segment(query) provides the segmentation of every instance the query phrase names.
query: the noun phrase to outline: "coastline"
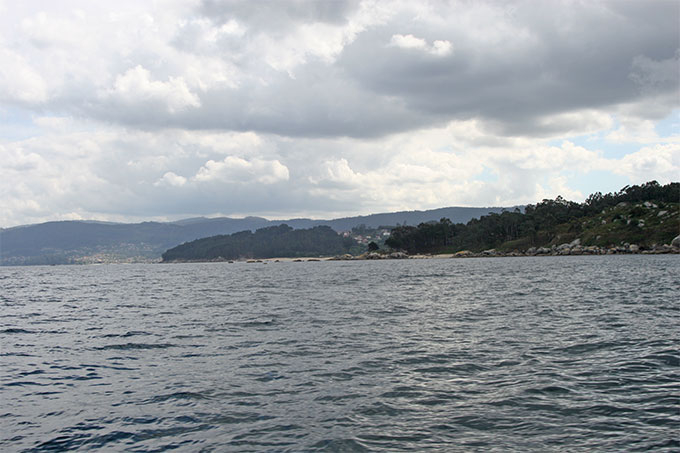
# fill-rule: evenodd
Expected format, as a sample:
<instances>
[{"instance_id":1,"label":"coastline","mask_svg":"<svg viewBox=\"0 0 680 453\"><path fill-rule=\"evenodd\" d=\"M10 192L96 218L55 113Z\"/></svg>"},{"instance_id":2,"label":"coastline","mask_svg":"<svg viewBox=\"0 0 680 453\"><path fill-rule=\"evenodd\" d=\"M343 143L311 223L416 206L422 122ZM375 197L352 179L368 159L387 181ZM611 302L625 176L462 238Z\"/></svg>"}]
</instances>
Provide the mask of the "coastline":
<instances>
[{"instance_id":1,"label":"coastline","mask_svg":"<svg viewBox=\"0 0 680 453\"><path fill-rule=\"evenodd\" d=\"M450 259L473 258L493 258L569 256L634 255L680 254L680 247L666 244L647 249L642 248L634 244L626 244L619 246L604 247L592 246L581 246L577 244L563 244L558 246L546 247L533 247L525 251L500 251L493 249L476 252L465 250L454 253L432 254L419 254L409 255L403 252L370 252L355 256L350 254L325 257L280 257L230 260L221 258L210 260L179 260L160 262L162 264L185 263L204 263L217 262L259 264L264 264L284 262L352 261L408 259L414 260L421 259Z\"/></svg>"}]
</instances>

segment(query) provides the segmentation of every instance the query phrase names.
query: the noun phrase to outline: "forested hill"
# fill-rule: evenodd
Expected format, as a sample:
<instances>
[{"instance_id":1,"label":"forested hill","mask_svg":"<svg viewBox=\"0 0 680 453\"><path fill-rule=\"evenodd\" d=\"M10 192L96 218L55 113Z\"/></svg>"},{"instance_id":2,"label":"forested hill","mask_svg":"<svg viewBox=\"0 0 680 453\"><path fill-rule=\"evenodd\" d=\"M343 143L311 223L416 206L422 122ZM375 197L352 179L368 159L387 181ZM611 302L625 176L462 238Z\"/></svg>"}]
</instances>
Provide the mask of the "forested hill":
<instances>
[{"instance_id":1,"label":"forested hill","mask_svg":"<svg viewBox=\"0 0 680 453\"><path fill-rule=\"evenodd\" d=\"M284 223L294 228L310 228L326 224L336 231L347 231L362 224L369 228L376 228L380 226L401 224L416 225L423 222L446 217L456 222L466 222L473 218L493 212L502 212L503 208L449 207L424 211L407 211L325 220L308 219L270 220L259 217L233 218L195 218L172 222L148 222L129 224L86 221L59 221L0 229L0 265L56 264L102 262L156 261L164 251L179 244L196 239L279 225Z\"/></svg>"},{"instance_id":2,"label":"forested hill","mask_svg":"<svg viewBox=\"0 0 680 453\"><path fill-rule=\"evenodd\" d=\"M228 235L221 235L195 240L167 250L162 256L163 262L170 262L228 260L252 258L259 258L317 256L327 256L347 253L353 243L352 239L343 237L327 226L319 226L309 229L294 229L286 224L277 226L262 228L254 232L244 231Z\"/></svg>"},{"instance_id":3,"label":"forested hill","mask_svg":"<svg viewBox=\"0 0 680 453\"><path fill-rule=\"evenodd\" d=\"M656 245L669 244L680 232L680 183L676 182L661 186L655 180L642 185L626 186L618 192L604 195L599 192L589 196L582 204L558 198L526 206L523 213L518 210L489 215L471 220L465 224L452 222L444 217L438 222L421 223L418 227L403 226L393 229L386 243L390 247L413 253L451 253L466 250L477 252L490 249L525 251L533 247L550 247L578 240L579 245L605 247L617 246L629 243L643 248L652 248Z\"/></svg>"}]
</instances>

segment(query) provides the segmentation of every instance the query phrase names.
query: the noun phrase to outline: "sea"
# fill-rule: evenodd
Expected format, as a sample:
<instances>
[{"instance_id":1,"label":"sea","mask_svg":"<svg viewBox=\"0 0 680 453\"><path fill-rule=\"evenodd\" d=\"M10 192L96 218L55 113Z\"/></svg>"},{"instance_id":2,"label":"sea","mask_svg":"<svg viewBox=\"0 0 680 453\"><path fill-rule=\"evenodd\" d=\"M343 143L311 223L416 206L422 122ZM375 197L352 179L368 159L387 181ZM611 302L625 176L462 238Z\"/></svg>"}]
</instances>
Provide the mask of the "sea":
<instances>
[{"instance_id":1,"label":"sea","mask_svg":"<svg viewBox=\"0 0 680 453\"><path fill-rule=\"evenodd\" d=\"M559 452L680 451L680 256L629 255L405 260L0 267L0 452L84 451L375 452Z\"/></svg>"}]
</instances>

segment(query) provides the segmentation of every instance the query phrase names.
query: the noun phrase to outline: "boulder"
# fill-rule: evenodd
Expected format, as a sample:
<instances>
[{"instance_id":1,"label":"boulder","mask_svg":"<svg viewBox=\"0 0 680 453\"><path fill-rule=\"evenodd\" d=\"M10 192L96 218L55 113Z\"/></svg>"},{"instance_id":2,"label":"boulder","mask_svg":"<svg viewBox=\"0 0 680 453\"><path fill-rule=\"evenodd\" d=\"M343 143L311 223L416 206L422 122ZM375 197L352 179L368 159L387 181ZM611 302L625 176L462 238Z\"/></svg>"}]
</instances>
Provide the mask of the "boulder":
<instances>
[{"instance_id":1,"label":"boulder","mask_svg":"<svg viewBox=\"0 0 680 453\"><path fill-rule=\"evenodd\" d=\"M580 238L577 238L575 239L569 243L569 246L572 247L578 246L582 243L581 242Z\"/></svg>"},{"instance_id":2,"label":"boulder","mask_svg":"<svg viewBox=\"0 0 680 453\"><path fill-rule=\"evenodd\" d=\"M676 247L680 248L680 235L678 235L671 241L671 245L672 247Z\"/></svg>"},{"instance_id":3,"label":"boulder","mask_svg":"<svg viewBox=\"0 0 680 453\"><path fill-rule=\"evenodd\" d=\"M384 255L374 252L370 252L365 255L365 259L370 260L384 259L385 257Z\"/></svg>"}]
</instances>

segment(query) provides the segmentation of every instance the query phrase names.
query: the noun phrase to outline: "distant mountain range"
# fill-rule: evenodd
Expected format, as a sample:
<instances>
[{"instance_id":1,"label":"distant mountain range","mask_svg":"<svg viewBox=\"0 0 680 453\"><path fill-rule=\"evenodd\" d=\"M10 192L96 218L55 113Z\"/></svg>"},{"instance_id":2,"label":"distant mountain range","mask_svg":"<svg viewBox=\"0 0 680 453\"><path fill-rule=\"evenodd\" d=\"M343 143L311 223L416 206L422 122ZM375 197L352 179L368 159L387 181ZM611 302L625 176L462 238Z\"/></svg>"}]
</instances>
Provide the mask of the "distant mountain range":
<instances>
[{"instance_id":1,"label":"distant mountain range","mask_svg":"<svg viewBox=\"0 0 680 453\"><path fill-rule=\"evenodd\" d=\"M211 236L286 224L296 229L327 225L339 232L361 225L371 228L382 226L417 225L423 222L435 221L445 217L456 223L466 223L470 220L493 212L498 213L515 208L487 208L449 207L423 211L406 211L324 220L305 219L271 220L259 217L233 218L193 218L170 222L145 222L132 224L90 221L58 221L0 229L0 265L29 265L78 263L154 261L160 259L161 254L168 249L188 241Z\"/></svg>"}]
</instances>

